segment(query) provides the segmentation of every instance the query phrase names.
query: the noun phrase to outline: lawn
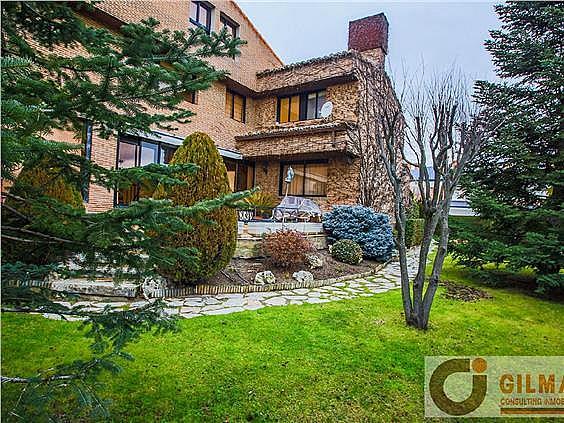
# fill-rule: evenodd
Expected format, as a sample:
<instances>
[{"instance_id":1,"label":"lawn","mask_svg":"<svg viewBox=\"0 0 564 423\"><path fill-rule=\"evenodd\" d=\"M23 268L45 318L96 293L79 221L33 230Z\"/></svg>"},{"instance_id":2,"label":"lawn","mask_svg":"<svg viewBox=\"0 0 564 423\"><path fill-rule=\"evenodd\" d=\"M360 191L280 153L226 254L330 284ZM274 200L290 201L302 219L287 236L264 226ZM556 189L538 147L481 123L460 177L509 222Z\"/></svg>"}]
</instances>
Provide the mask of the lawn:
<instances>
[{"instance_id":1,"label":"lawn","mask_svg":"<svg viewBox=\"0 0 564 423\"><path fill-rule=\"evenodd\" d=\"M269 308L222 316L210 316L181 321L181 333L145 338L129 348L136 361L127 364L121 376L104 378L104 393L112 400L111 411L115 421L384 421L423 421L423 360L426 355L553 355L564 353L561 319L564 311L563 305L531 297L516 291L486 288L495 298L472 303L465 303L444 299L440 291L433 307L430 330L423 332L405 327L401 313L401 293L396 291L369 297L331 303ZM2 322L2 373L8 375L30 375L36 369L75 358L85 349L86 342L77 331L78 324L48 320L35 316L4 314ZM448 263L443 278L470 284L468 275ZM14 399L14 391L4 388L2 405L6 409Z\"/></svg>"}]
</instances>

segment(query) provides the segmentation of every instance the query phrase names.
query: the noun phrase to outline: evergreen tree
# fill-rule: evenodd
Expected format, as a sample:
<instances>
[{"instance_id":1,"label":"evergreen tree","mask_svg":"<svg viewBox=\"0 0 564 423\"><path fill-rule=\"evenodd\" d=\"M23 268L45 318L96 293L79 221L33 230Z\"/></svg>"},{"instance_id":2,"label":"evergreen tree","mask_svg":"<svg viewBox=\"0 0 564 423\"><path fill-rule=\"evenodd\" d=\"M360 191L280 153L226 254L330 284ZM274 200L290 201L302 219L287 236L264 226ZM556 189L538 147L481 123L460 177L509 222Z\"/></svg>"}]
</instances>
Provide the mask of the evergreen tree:
<instances>
[{"instance_id":1,"label":"evergreen tree","mask_svg":"<svg viewBox=\"0 0 564 423\"><path fill-rule=\"evenodd\" d=\"M463 185L472 207L481 217L481 225L466 225L454 228L452 251L461 263L475 267L481 267L490 262L514 271L529 267L536 271L538 292L564 288L563 269L563 236L562 227L564 188L564 162L562 149L564 117L564 4L560 2L513 2L495 7L502 22L502 29L489 32L492 38L486 42L486 48L492 55L501 82L477 82L478 100L499 123L498 130L481 151L470 167Z\"/></svg>"},{"instance_id":2,"label":"evergreen tree","mask_svg":"<svg viewBox=\"0 0 564 423\"><path fill-rule=\"evenodd\" d=\"M154 128L173 128L175 123L188 121L192 113L182 105L185 92L205 89L225 74L209 65L206 59L212 56L235 56L242 41L231 37L226 30L209 34L200 29L185 32L161 30L155 19L123 25L116 31L85 25L82 17L96 6L79 2L3 2L1 39L2 103L2 179L13 187L4 193L2 243L14 241L27 244L34 250L49 249L54 257L39 264L14 260L14 255L2 256L2 311L32 311L84 318L85 334L92 339L91 354L83 359L58 365L33 375L2 375L3 390L12 385L23 387L13 415L29 421L45 420L49 412L48 401L73 395L79 402L77 409L106 413L105 404L93 390L96 377L102 370L119 371L114 359L118 357L129 358L122 348L145 332L175 329L175 320L162 314L162 302L155 302L140 308L115 312L108 308L100 314L54 302L68 296L30 286L53 271L61 275L91 275L110 272L118 282L123 278L139 281L156 274L157 266L173 262L183 266L197 266L197 257L193 250L164 245L162 239L189 228L185 219L202 218L217 208L234 204L245 194L232 194L207 200L189 207L173 205L169 200L143 199L126 208L86 215L81 204L47 189L38 189L37 184L25 183L25 173L17 180L18 169L43 166L49 175L75 187L82 186L86 174L92 182L109 189L119 189L142 183L180 185L186 184L178 175L198 171L193 164L165 166L153 164L142 168L106 169L87 160L80 154L80 145L64 143L57 139L58 130L73 131L79 138L86 120L100 138L116 137L119 132L148 132ZM71 253L79 269L58 262L58 258ZM9 220L20 223L3 226Z\"/></svg>"},{"instance_id":3,"label":"evergreen tree","mask_svg":"<svg viewBox=\"0 0 564 423\"><path fill-rule=\"evenodd\" d=\"M234 253L236 245L237 229L237 218L235 209L222 207L215 210L205 217L213 222L212 224L191 217L187 221L191 228L189 231L179 232L164 242L170 245L198 250L199 258L197 267L179 266L177 262L170 266L163 266L158 270L170 280L184 284L190 284L213 276L228 264ZM184 175L178 175L187 183L180 187L176 186L168 188L164 184L160 186L155 194L155 198L169 198L175 205L192 206L199 202L223 196L231 192L225 165L212 139L206 133L196 132L187 137L182 145L177 150L171 160L171 164L193 163L199 166L199 170L196 174Z\"/></svg>"}]
</instances>

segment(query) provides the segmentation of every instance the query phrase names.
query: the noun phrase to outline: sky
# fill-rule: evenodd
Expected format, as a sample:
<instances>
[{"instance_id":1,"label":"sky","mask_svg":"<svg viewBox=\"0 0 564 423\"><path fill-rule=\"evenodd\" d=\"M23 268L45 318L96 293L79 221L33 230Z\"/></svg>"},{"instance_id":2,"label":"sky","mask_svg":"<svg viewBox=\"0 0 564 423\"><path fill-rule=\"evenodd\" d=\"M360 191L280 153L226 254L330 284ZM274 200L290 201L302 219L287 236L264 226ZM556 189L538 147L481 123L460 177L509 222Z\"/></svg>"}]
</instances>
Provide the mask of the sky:
<instances>
[{"instance_id":1,"label":"sky","mask_svg":"<svg viewBox=\"0 0 564 423\"><path fill-rule=\"evenodd\" d=\"M499 23L491 2L477 1L461 3L449 1L435 2L411 1L367 1L361 2L347 1L274 1L257 0L237 2L274 50L286 64L321 56L347 49L348 21L384 12L389 22L389 50L387 60L388 69L393 77L400 78L407 72L419 72L424 66L426 74L448 71L453 66L462 70L468 79L496 79L491 59L483 44L488 37L488 31L499 27Z\"/></svg>"}]
</instances>

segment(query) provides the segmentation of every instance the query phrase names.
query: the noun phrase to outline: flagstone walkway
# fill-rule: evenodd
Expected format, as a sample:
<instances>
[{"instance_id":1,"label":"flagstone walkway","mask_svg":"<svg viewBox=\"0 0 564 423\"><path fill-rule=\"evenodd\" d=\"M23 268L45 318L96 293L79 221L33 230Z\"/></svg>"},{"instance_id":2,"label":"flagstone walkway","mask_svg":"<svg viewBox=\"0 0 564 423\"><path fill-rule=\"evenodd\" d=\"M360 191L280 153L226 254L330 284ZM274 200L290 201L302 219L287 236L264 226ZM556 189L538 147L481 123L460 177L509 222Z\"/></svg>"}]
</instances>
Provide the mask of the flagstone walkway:
<instances>
[{"instance_id":1,"label":"flagstone walkway","mask_svg":"<svg viewBox=\"0 0 564 423\"><path fill-rule=\"evenodd\" d=\"M340 282L316 288L302 288L290 290L241 294L227 294L192 296L181 298L167 298L165 312L185 318L191 318L206 315L219 315L276 306L324 303L374 295L400 288L400 270L398 260L389 263L372 276ZM134 308L144 306L149 302L145 300L128 303L120 302L82 301L74 304L84 306L87 311L100 311L108 305L117 309L127 306ZM408 272L412 278L415 274L417 269L419 248L414 248L408 251ZM47 318L60 318L59 316L44 314Z\"/></svg>"}]
</instances>

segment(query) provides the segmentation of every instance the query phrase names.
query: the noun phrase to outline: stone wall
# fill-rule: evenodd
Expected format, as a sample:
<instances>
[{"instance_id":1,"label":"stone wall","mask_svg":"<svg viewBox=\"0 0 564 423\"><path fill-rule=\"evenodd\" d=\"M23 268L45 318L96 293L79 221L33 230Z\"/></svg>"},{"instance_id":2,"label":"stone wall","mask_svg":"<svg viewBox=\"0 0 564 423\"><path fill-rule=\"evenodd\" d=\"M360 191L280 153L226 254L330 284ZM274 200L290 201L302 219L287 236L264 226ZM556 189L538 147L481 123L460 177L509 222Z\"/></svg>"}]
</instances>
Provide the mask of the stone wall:
<instances>
[{"instance_id":1,"label":"stone wall","mask_svg":"<svg viewBox=\"0 0 564 423\"><path fill-rule=\"evenodd\" d=\"M254 107L254 123L255 129L280 128L299 126L304 126L335 121L356 121L356 117L358 105L358 83L355 81L333 85L326 87L326 98L333 103L333 111L330 117L323 119L315 119L304 121L292 122L280 124L276 122L277 112L277 96L271 96L255 99L253 103Z\"/></svg>"},{"instance_id":2,"label":"stone wall","mask_svg":"<svg viewBox=\"0 0 564 423\"><path fill-rule=\"evenodd\" d=\"M309 197L320 206L323 211L329 211L334 205L349 204L356 204L358 201L358 159L354 159L340 156L342 157L332 157L328 159L328 170L327 193L327 197ZM280 168L281 161L277 160L265 160L256 162L255 177L256 185L261 187L262 191L272 192L282 198L279 194Z\"/></svg>"}]
</instances>

